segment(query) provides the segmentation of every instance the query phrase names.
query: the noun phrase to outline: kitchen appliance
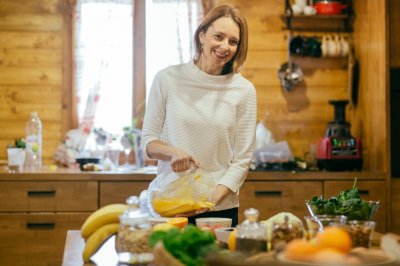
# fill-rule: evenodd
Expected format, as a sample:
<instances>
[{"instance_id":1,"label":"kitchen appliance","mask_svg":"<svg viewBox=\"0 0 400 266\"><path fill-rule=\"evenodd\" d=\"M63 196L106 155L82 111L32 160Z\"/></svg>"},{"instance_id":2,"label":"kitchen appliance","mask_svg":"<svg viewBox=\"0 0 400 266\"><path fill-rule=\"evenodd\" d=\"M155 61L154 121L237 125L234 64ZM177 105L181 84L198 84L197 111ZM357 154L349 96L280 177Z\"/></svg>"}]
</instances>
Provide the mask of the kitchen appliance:
<instances>
[{"instance_id":1,"label":"kitchen appliance","mask_svg":"<svg viewBox=\"0 0 400 266\"><path fill-rule=\"evenodd\" d=\"M317 165L320 170L336 171L357 170L361 170L363 162L362 157L362 143L360 139L351 136L350 129L350 123L345 121L345 108L349 101L347 100L330 100L329 103L334 106L334 121L328 123L328 125L325 136L319 140L317 152Z\"/></svg>"}]
</instances>

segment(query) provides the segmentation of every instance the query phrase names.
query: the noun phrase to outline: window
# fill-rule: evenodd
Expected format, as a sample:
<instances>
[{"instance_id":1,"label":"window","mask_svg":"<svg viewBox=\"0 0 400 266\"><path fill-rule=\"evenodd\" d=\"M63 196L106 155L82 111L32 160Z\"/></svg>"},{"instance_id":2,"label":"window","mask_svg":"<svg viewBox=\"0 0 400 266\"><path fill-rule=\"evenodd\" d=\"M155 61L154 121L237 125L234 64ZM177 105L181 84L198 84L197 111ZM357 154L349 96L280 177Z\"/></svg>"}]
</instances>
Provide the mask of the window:
<instances>
[{"instance_id":1,"label":"window","mask_svg":"<svg viewBox=\"0 0 400 266\"><path fill-rule=\"evenodd\" d=\"M78 0L76 8L75 35L75 61L76 65L75 74L75 84L76 88L78 117L79 123L87 129L102 127L105 131L115 134L122 133L122 128L131 124L135 106L139 101L134 99L139 94L133 90L148 90L154 76L159 70L169 65L186 62L193 57L194 50L192 37L202 15L201 0ZM136 45L140 37L135 30L137 19L133 16L143 16L133 5L143 5L146 4L146 51L145 56L146 72L145 76L146 88L138 86L135 79L140 79L137 75L144 73L135 61L135 57L143 56L144 52L140 46ZM143 93L143 102L147 93Z\"/></svg>"}]
</instances>

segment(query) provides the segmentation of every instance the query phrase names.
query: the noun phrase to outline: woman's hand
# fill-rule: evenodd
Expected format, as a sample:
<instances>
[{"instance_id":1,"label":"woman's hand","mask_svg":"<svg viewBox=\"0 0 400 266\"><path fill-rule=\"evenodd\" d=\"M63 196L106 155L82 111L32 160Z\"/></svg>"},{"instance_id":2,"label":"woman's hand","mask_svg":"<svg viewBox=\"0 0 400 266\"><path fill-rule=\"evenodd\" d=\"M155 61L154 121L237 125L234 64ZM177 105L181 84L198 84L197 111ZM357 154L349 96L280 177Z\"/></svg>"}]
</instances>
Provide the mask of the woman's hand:
<instances>
[{"instance_id":1,"label":"woman's hand","mask_svg":"<svg viewBox=\"0 0 400 266\"><path fill-rule=\"evenodd\" d=\"M171 157L171 167L174 172L182 172L190 169L191 165L192 163L196 169L199 167L199 162L185 152L177 148L174 148Z\"/></svg>"},{"instance_id":2,"label":"woman's hand","mask_svg":"<svg viewBox=\"0 0 400 266\"><path fill-rule=\"evenodd\" d=\"M221 184L218 184L216 187L216 188L211 196L210 200L214 203L215 203L215 206L219 204L228 194L233 193L229 188Z\"/></svg>"}]
</instances>

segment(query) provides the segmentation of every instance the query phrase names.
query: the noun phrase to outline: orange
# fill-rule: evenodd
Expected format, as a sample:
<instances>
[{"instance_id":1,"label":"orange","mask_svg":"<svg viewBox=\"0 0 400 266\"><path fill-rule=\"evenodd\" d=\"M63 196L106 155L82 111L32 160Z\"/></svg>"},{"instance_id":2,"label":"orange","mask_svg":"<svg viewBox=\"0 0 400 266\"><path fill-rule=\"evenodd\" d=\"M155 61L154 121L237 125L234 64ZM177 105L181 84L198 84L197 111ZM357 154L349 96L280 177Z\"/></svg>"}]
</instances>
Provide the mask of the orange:
<instances>
[{"instance_id":1,"label":"orange","mask_svg":"<svg viewBox=\"0 0 400 266\"><path fill-rule=\"evenodd\" d=\"M348 232L341 228L332 226L334 227L328 227L324 228L324 231L318 234L316 238L317 246L321 248L332 248L343 253L347 254L351 251L352 245L352 241L350 236Z\"/></svg>"},{"instance_id":2,"label":"orange","mask_svg":"<svg viewBox=\"0 0 400 266\"><path fill-rule=\"evenodd\" d=\"M229 235L227 243L229 250L234 251L236 250L236 239L237 231L235 228Z\"/></svg>"},{"instance_id":3,"label":"orange","mask_svg":"<svg viewBox=\"0 0 400 266\"><path fill-rule=\"evenodd\" d=\"M304 239L294 239L287 244L285 248L284 253L285 258L292 260L303 261L307 261L311 258L310 257L317 253L319 250L317 246L311 242L308 241Z\"/></svg>"},{"instance_id":4,"label":"orange","mask_svg":"<svg viewBox=\"0 0 400 266\"><path fill-rule=\"evenodd\" d=\"M174 218L169 218L167 219L167 223L171 224L179 228L181 228L185 227L188 223L188 218L184 217L172 217Z\"/></svg>"}]
</instances>

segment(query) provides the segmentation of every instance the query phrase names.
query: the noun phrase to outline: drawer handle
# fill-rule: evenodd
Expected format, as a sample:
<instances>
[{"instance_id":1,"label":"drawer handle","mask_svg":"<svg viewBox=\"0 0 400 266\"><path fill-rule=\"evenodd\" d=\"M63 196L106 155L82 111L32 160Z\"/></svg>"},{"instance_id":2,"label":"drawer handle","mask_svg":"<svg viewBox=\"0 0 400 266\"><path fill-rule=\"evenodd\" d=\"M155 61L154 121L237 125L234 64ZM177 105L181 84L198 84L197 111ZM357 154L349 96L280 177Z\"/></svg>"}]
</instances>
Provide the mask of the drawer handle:
<instances>
[{"instance_id":1,"label":"drawer handle","mask_svg":"<svg viewBox=\"0 0 400 266\"><path fill-rule=\"evenodd\" d=\"M56 192L54 191L56 190L38 190L36 191L28 191L27 193L29 198L30 197L54 197Z\"/></svg>"},{"instance_id":2,"label":"drawer handle","mask_svg":"<svg viewBox=\"0 0 400 266\"><path fill-rule=\"evenodd\" d=\"M254 193L255 197L262 197L275 196L279 197L282 196L282 191L255 191Z\"/></svg>"},{"instance_id":3,"label":"drawer handle","mask_svg":"<svg viewBox=\"0 0 400 266\"><path fill-rule=\"evenodd\" d=\"M369 195L369 190L359 190L359 194L364 195Z\"/></svg>"},{"instance_id":4,"label":"drawer handle","mask_svg":"<svg viewBox=\"0 0 400 266\"><path fill-rule=\"evenodd\" d=\"M53 222L27 222L26 225L27 229L54 229L55 227L55 223Z\"/></svg>"}]
</instances>

